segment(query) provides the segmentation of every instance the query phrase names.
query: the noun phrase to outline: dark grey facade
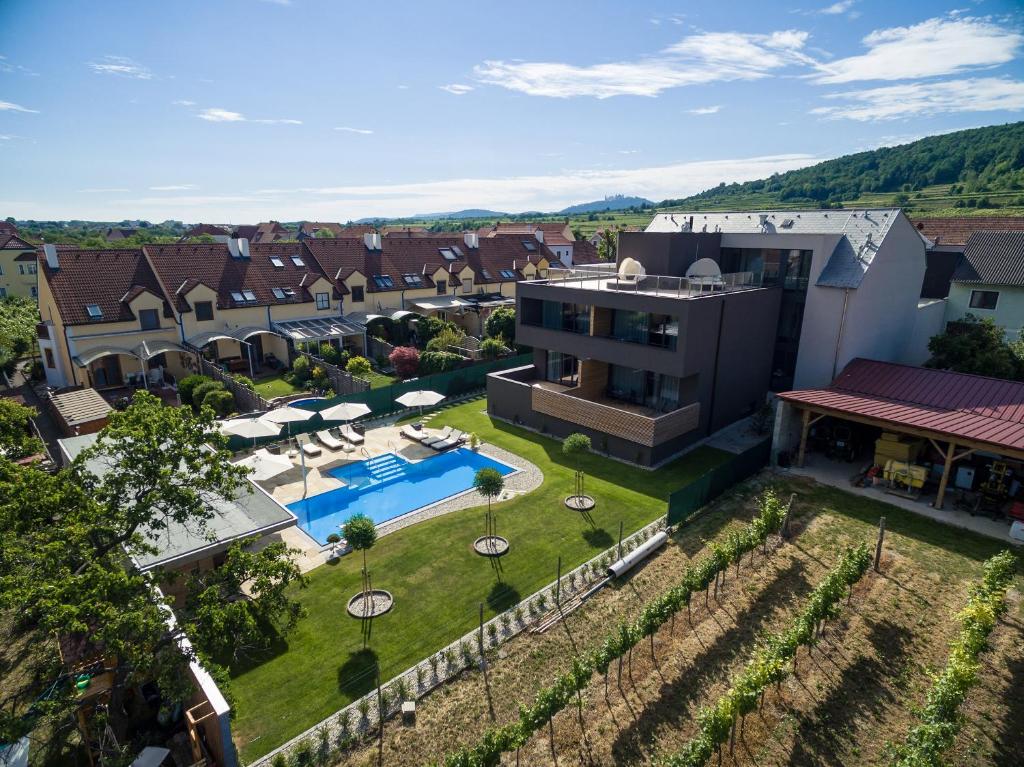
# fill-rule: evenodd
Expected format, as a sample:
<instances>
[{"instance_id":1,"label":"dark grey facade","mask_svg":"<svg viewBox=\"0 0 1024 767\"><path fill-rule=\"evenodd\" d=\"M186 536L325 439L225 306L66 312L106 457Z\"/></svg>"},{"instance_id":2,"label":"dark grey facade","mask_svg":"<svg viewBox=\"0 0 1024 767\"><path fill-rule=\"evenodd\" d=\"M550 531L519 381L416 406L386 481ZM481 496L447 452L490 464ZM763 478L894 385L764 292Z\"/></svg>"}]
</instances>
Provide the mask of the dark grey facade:
<instances>
[{"instance_id":1,"label":"dark grey facade","mask_svg":"<svg viewBox=\"0 0 1024 767\"><path fill-rule=\"evenodd\" d=\"M783 288L758 286L759 276L740 284L727 282L702 292L680 278L697 258L717 257L721 238L717 233L639 234L620 240L620 254L642 262L648 275L632 283L579 270L560 278L517 284L517 342L534 348L534 365L488 376L488 412L560 438L577 431L589 434L596 450L642 465L658 464L711 433L753 412L764 400L770 381Z\"/></svg>"}]
</instances>

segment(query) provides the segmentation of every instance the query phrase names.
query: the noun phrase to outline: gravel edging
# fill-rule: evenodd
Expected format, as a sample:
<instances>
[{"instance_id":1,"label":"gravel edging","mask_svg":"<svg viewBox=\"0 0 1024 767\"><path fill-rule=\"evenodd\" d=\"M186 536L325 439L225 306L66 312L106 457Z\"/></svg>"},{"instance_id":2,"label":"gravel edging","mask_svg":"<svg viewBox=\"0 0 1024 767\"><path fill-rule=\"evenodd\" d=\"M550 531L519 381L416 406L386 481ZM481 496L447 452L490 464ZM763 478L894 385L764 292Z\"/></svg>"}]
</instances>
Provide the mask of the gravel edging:
<instances>
[{"instance_id":1,"label":"gravel edging","mask_svg":"<svg viewBox=\"0 0 1024 767\"><path fill-rule=\"evenodd\" d=\"M539 467L515 454L489 443L482 443L478 449L479 453L512 467L516 470L505 477L505 486L502 495L492 503L497 504L537 489L543 482L544 476ZM415 510L377 525L378 536L383 536L417 523L459 510L486 505L487 499L474 488L432 504Z\"/></svg>"}]
</instances>

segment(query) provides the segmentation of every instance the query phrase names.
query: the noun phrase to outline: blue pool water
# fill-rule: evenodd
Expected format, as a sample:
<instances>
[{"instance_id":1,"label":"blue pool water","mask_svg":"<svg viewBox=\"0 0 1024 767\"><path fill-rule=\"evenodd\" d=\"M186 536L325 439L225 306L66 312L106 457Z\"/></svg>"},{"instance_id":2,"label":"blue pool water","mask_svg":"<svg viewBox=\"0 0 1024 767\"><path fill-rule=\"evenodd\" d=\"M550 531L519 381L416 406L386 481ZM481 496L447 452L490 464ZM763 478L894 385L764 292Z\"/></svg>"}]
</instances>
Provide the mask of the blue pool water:
<instances>
[{"instance_id":1,"label":"blue pool water","mask_svg":"<svg viewBox=\"0 0 1024 767\"><path fill-rule=\"evenodd\" d=\"M301 500L288 505L289 510L297 517L299 525L316 540L325 543L328 535L339 530L341 524L353 514L363 513L378 524L470 489L477 471L482 468L494 468L504 476L515 471L512 467L465 448L459 448L413 463L391 453L330 470L327 474L347 483L343 487Z\"/></svg>"},{"instance_id":2,"label":"blue pool water","mask_svg":"<svg viewBox=\"0 0 1024 767\"><path fill-rule=\"evenodd\" d=\"M324 400L323 398L317 397L310 397L312 398L307 398L295 400L288 403L288 405L293 406L314 405Z\"/></svg>"}]
</instances>

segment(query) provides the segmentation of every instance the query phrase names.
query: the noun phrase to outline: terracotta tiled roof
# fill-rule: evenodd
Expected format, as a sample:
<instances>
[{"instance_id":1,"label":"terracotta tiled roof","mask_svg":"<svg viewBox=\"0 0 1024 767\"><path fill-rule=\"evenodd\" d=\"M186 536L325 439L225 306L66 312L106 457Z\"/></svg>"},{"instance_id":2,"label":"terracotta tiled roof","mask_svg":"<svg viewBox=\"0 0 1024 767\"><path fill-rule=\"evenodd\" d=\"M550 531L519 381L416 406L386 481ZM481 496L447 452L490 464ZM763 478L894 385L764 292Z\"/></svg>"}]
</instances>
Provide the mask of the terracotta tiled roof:
<instances>
[{"instance_id":1,"label":"terracotta tiled roof","mask_svg":"<svg viewBox=\"0 0 1024 767\"><path fill-rule=\"evenodd\" d=\"M40 250L39 255L40 272L49 285L63 322L68 325L131 321L136 318L123 298L128 294L137 295L141 289L165 299L165 316L169 316L169 309L166 305L166 297L140 249L118 249L92 250L62 247L58 249L59 270L51 270ZM96 305L102 313L102 318L90 317L87 310L88 305Z\"/></svg>"},{"instance_id":2,"label":"terracotta tiled roof","mask_svg":"<svg viewBox=\"0 0 1024 767\"><path fill-rule=\"evenodd\" d=\"M404 237L408 238L413 237L430 237L435 235L424 227L407 227L384 227L381 234L385 237Z\"/></svg>"},{"instance_id":3,"label":"terracotta tiled roof","mask_svg":"<svg viewBox=\"0 0 1024 767\"><path fill-rule=\"evenodd\" d=\"M171 295L179 312L192 309L185 298L186 293L197 284L204 284L216 292L218 308L303 302L315 300L307 288L323 274L315 260L309 258L299 243L254 243L249 245L250 259L233 258L226 243L181 243L172 245L145 245L144 250L161 281ZM249 290L256 298L252 301L237 301L231 294ZM272 292L275 287L295 294L284 299L277 299ZM282 265L278 267L270 260L278 258ZM301 266L292 261L297 256L302 262Z\"/></svg>"},{"instance_id":4,"label":"terracotta tiled roof","mask_svg":"<svg viewBox=\"0 0 1024 767\"><path fill-rule=\"evenodd\" d=\"M870 418L897 426L927 430L945 436L986 443L997 449L1024 450L1024 383L863 359L854 359L828 388L785 392L778 396L793 403L814 406L842 415L847 414Z\"/></svg>"},{"instance_id":5,"label":"terracotta tiled roof","mask_svg":"<svg viewBox=\"0 0 1024 767\"><path fill-rule=\"evenodd\" d=\"M228 230L212 224L198 223L187 231L182 237L194 237L207 235L212 236L226 236L230 234Z\"/></svg>"},{"instance_id":6,"label":"terracotta tiled roof","mask_svg":"<svg viewBox=\"0 0 1024 767\"><path fill-rule=\"evenodd\" d=\"M481 238L507 234L513 234L534 235L537 230L542 230L545 243L549 245L572 245L575 241L568 223L548 222L543 223L521 222L498 222L494 226L481 228L478 233Z\"/></svg>"},{"instance_id":7,"label":"terracotta tiled roof","mask_svg":"<svg viewBox=\"0 0 1024 767\"><path fill-rule=\"evenodd\" d=\"M294 235L277 221L271 221L253 225L238 225L232 233L232 237L248 239L251 243L272 242L282 240L295 239Z\"/></svg>"},{"instance_id":8,"label":"terracotta tiled roof","mask_svg":"<svg viewBox=\"0 0 1024 767\"><path fill-rule=\"evenodd\" d=\"M16 235L17 234L7 233L0 233L0 249L18 249L16 250L30 249L34 250L36 246L32 245Z\"/></svg>"},{"instance_id":9,"label":"terracotta tiled roof","mask_svg":"<svg viewBox=\"0 0 1024 767\"><path fill-rule=\"evenodd\" d=\"M317 232L323 230L327 230L334 237L340 236L344 230L343 224L335 222L320 222L304 221L300 223L298 233L300 238L316 236Z\"/></svg>"},{"instance_id":10,"label":"terracotta tiled roof","mask_svg":"<svg viewBox=\"0 0 1024 767\"><path fill-rule=\"evenodd\" d=\"M597 246L586 239L575 240L573 245L572 260L574 265L584 265L598 263L602 260L598 256Z\"/></svg>"},{"instance_id":11,"label":"terracotta tiled roof","mask_svg":"<svg viewBox=\"0 0 1024 767\"><path fill-rule=\"evenodd\" d=\"M467 265L475 272L475 284L489 284L514 281L521 278L521 269L529 262L537 263L542 257L555 264L558 259L544 244L520 235L503 235L479 239L479 248L469 248L461 234L435 234L428 237L381 237L382 250L368 250L363 241L349 238L321 238L305 240L304 245L314 256L328 275L343 280L357 270L368 278L368 292L397 291L413 287L403 279L403 274L419 275L422 283L419 287L433 287L431 276L439 267L456 274ZM389 288L378 288L374 281L374 275L389 276L394 284ZM501 275L502 270L513 270L515 275ZM449 251L455 258L447 259L442 251ZM524 241L531 245L532 251L526 248Z\"/></svg>"},{"instance_id":12,"label":"terracotta tiled roof","mask_svg":"<svg viewBox=\"0 0 1024 767\"><path fill-rule=\"evenodd\" d=\"M1024 217L1002 216L966 216L956 217L911 219L915 227L927 239L940 246L961 246L966 244L971 234L980 231L1024 231Z\"/></svg>"},{"instance_id":13,"label":"terracotta tiled roof","mask_svg":"<svg viewBox=\"0 0 1024 767\"><path fill-rule=\"evenodd\" d=\"M0 220L0 233L5 234L18 234L18 229L16 225L10 222L4 220Z\"/></svg>"}]
</instances>

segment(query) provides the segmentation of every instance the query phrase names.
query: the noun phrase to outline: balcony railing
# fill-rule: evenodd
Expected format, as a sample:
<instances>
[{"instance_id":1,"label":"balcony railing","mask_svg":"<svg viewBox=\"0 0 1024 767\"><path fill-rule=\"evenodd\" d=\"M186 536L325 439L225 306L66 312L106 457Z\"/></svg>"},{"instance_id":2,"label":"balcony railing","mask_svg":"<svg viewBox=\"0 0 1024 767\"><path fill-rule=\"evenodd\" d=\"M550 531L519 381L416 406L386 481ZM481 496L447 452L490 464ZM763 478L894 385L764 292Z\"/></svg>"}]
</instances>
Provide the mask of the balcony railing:
<instances>
[{"instance_id":1,"label":"balcony railing","mask_svg":"<svg viewBox=\"0 0 1024 767\"><path fill-rule=\"evenodd\" d=\"M550 269L547 279L531 281L531 285L549 285L594 290L622 292L668 297L689 298L711 295L717 293L759 288L764 286L763 272L744 272L728 273L714 276L688 277L657 275L645 275L625 276L603 270L580 267L569 269Z\"/></svg>"},{"instance_id":2,"label":"balcony railing","mask_svg":"<svg viewBox=\"0 0 1024 767\"><path fill-rule=\"evenodd\" d=\"M694 403L661 415L651 416L641 414L640 409L625 405L618 407L608 401L597 402L574 395L574 389L567 389L563 392L542 384L533 384L530 402L534 411L649 447L653 447L675 437L688 433L698 427L700 411L700 403Z\"/></svg>"}]
</instances>

